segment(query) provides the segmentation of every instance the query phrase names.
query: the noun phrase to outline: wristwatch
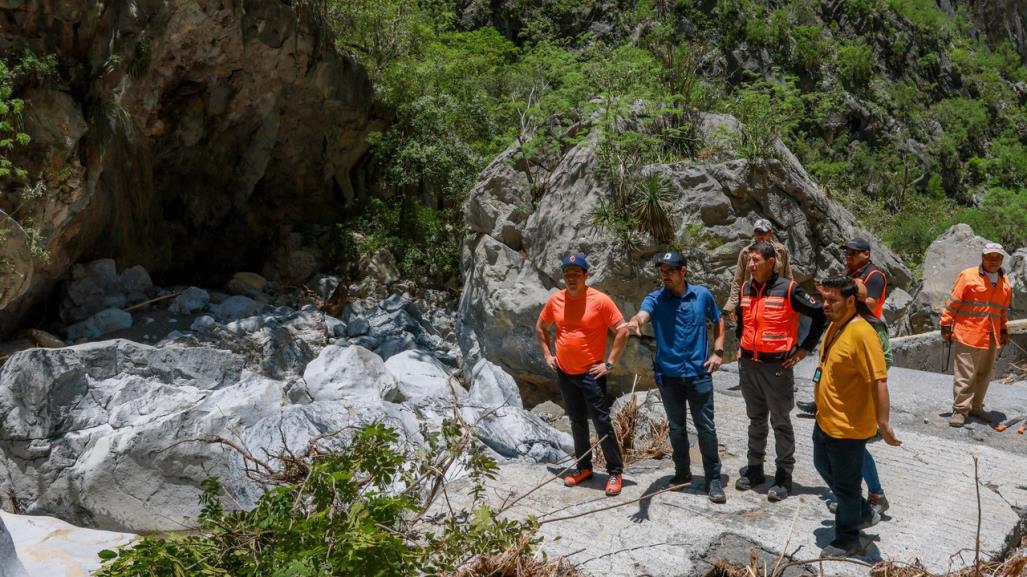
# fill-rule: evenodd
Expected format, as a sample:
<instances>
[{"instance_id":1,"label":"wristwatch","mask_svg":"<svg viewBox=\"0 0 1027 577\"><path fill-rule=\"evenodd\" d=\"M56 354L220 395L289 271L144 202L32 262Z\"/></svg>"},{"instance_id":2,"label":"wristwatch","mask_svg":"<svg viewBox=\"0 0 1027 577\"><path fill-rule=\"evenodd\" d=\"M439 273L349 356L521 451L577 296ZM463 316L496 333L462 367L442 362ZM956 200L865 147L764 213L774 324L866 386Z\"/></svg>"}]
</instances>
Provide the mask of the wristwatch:
<instances>
[{"instance_id":1,"label":"wristwatch","mask_svg":"<svg viewBox=\"0 0 1027 577\"><path fill-rule=\"evenodd\" d=\"M725 353L723 349L715 349L712 353L723 358Z\"/></svg>"},{"instance_id":2,"label":"wristwatch","mask_svg":"<svg viewBox=\"0 0 1027 577\"><path fill-rule=\"evenodd\" d=\"M608 361L605 361L604 364L606 368L608 371L612 369L614 366L614 364Z\"/></svg>"}]
</instances>

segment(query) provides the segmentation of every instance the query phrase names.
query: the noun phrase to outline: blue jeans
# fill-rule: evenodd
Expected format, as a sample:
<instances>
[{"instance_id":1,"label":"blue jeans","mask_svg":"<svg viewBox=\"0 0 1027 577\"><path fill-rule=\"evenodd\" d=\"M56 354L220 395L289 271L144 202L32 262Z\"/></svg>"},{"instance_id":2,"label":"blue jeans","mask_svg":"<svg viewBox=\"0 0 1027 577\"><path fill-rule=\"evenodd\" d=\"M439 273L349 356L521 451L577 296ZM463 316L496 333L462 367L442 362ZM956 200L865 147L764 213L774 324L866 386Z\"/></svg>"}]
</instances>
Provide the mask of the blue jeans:
<instances>
[{"instance_id":1,"label":"blue jeans","mask_svg":"<svg viewBox=\"0 0 1027 577\"><path fill-rule=\"evenodd\" d=\"M706 480L720 479L721 467L718 450L718 443L714 421L714 398L712 377L709 374L690 378L663 377L660 386L662 401L668 418L669 428L669 436L672 447L676 474L683 475L690 473L689 443L686 422L686 404L690 408L698 439Z\"/></svg>"},{"instance_id":2,"label":"blue jeans","mask_svg":"<svg viewBox=\"0 0 1027 577\"><path fill-rule=\"evenodd\" d=\"M837 439L829 436L820 429L819 425L815 425L812 434L814 466L838 500L838 505L835 515L835 539L831 542L832 546L846 549L859 543L859 523L873 515L868 501L862 496L862 471L867 439Z\"/></svg>"},{"instance_id":3,"label":"blue jeans","mask_svg":"<svg viewBox=\"0 0 1027 577\"><path fill-rule=\"evenodd\" d=\"M611 421L610 404L607 399L606 376L597 379L588 373L577 375L569 375L558 369L558 382L570 423L575 449L575 457L580 459L578 463L578 470L592 469L592 457L588 423L588 417L591 416L594 427L599 438L604 439L600 444L606 461L607 469L610 474L620 474L623 470L622 456Z\"/></svg>"},{"instance_id":4,"label":"blue jeans","mask_svg":"<svg viewBox=\"0 0 1027 577\"><path fill-rule=\"evenodd\" d=\"M874 459L868 449L864 449L863 465L862 470L862 476L867 485L869 493L883 493L883 489L881 486L880 480Z\"/></svg>"}]
</instances>

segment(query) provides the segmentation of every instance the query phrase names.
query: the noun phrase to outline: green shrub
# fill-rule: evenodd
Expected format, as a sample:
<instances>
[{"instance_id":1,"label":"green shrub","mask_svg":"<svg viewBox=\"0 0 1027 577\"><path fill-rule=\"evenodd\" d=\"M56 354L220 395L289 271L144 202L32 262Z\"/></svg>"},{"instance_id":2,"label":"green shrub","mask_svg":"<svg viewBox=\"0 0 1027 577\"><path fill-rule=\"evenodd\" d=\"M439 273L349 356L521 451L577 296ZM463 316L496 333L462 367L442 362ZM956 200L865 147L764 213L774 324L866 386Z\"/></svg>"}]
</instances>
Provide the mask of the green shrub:
<instances>
[{"instance_id":1,"label":"green shrub","mask_svg":"<svg viewBox=\"0 0 1027 577\"><path fill-rule=\"evenodd\" d=\"M876 64L872 48L865 44L850 44L839 46L836 57L836 64L839 77L847 88L855 92L860 92L866 89L873 75Z\"/></svg>"},{"instance_id":2,"label":"green shrub","mask_svg":"<svg viewBox=\"0 0 1027 577\"><path fill-rule=\"evenodd\" d=\"M963 220L972 226L977 234L1014 249L1027 245L1027 188L991 188L984 195L979 207L964 210L962 216Z\"/></svg>"}]
</instances>

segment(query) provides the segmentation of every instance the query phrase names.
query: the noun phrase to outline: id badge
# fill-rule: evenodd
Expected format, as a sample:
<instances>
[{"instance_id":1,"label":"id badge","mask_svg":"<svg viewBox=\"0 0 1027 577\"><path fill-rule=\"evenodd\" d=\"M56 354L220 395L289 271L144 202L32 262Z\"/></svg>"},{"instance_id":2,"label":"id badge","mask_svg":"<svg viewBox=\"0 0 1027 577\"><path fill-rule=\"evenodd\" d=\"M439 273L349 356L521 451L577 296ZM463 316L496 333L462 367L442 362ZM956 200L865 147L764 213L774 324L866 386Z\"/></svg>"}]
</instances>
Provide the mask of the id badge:
<instances>
[{"instance_id":1,"label":"id badge","mask_svg":"<svg viewBox=\"0 0 1027 577\"><path fill-rule=\"evenodd\" d=\"M812 382L816 385L817 383L818 385L822 375L822 367L818 366L815 371L812 377Z\"/></svg>"}]
</instances>

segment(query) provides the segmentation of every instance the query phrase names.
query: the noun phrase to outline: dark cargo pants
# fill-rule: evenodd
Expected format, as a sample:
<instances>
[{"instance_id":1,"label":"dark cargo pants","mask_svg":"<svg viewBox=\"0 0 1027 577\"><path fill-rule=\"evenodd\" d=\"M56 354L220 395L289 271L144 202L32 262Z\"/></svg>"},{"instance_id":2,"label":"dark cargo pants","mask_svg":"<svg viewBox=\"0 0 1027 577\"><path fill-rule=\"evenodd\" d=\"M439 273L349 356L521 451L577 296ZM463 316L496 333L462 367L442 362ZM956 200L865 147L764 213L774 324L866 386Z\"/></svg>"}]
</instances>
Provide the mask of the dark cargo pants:
<instances>
[{"instance_id":1,"label":"dark cargo pants","mask_svg":"<svg viewBox=\"0 0 1027 577\"><path fill-rule=\"evenodd\" d=\"M795 442L790 413L794 406L794 377L792 369L783 367L780 363L768 363L742 358L739 362L740 386L749 420L747 463L750 467L763 467L769 430L767 420L773 428L775 440L777 477L790 483L795 461Z\"/></svg>"}]
</instances>

